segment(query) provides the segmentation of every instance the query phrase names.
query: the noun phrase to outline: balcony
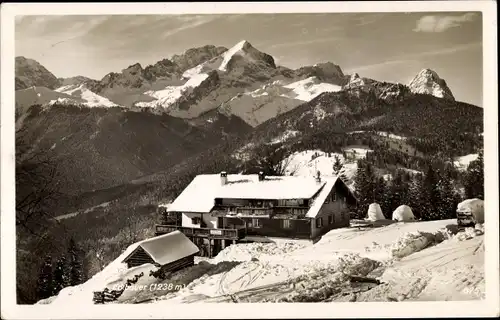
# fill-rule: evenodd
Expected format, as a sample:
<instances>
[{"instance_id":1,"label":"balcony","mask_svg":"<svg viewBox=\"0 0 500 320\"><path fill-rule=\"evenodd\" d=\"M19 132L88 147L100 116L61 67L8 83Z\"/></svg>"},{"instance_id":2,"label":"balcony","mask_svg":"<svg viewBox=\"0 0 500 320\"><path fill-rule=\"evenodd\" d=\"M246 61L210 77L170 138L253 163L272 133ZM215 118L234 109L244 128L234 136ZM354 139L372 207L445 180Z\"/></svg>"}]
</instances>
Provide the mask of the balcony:
<instances>
[{"instance_id":1,"label":"balcony","mask_svg":"<svg viewBox=\"0 0 500 320\"><path fill-rule=\"evenodd\" d=\"M184 235L189 236L216 239L223 239L238 240L246 236L245 229L243 227L235 229L222 229L200 228L185 227L173 225L156 225L156 236L172 232L177 230L181 231Z\"/></svg>"}]
</instances>

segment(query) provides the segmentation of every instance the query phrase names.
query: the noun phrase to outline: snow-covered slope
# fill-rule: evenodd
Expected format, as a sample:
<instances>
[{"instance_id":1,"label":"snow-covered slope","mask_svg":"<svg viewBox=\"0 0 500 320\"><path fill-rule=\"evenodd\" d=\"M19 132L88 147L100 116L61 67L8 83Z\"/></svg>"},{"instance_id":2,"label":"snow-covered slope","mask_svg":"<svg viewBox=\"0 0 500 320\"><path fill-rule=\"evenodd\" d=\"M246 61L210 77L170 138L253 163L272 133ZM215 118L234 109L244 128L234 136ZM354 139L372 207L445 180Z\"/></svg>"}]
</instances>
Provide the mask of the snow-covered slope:
<instances>
[{"instance_id":1,"label":"snow-covered slope","mask_svg":"<svg viewBox=\"0 0 500 320\"><path fill-rule=\"evenodd\" d=\"M154 91L155 90L150 90L143 93L156 99L158 99L150 102L139 102L134 105L138 107L149 108L162 108L166 110L174 103L181 98L184 92L189 89L194 88L200 85L204 80L208 78L208 74L202 73L196 73L196 70L195 70L185 75L189 77L189 80L181 86L168 86L163 89Z\"/></svg>"},{"instance_id":2,"label":"snow-covered slope","mask_svg":"<svg viewBox=\"0 0 500 320\"><path fill-rule=\"evenodd\" d=\"M360 230L356 227L335 229L326 234L315 244L300 241L269 239L270 243L257 243L230 245L212 259L197 258L197 264L174 274L169 280L176 289L163 292L149 290L150 286L160 281L148 276L153 267L148 264L128 270L120 261L138 245L131 246L113 262L87 282L78 286L63 289L58 296L39 302L45 304L49 303L48 308L75 305L88 305L92 303L92 291L108 287L112 289L140 272L144 273L138 284L146 286L147 290L129 291L124 297L120 297L119 302L125 303L145 301L162 304L203 301L208 302L229 302L231 293L234 299L246 299L242 302L289 301L389 301L416 300L457 300L478 299L484 295L484 229L479 224L476 230L472 228L456 235L456 219L425 222L393 223L382 227ZM349 281L349 276L366 276L379 279L382 283L360 290L355 295Z\"/></svg>"},{"instance_id":3,"label":"snow-covered slope","mask_svg":"<svg viewBox=\"0 0 500 320\"><path fill-rule=\"evenodd\" d=\"M460 170L466 170L470 162L477 160L477 159L479 155L477 154L469 154L461 157L457 157L454 162L454 165Z\"/></svg>"},{"instance_id":4,"label":"snow-covered slope","mask_svg":"<svg viewBox=\"0 0 500 320\"><path fill-rule=\"evenodd\" d=\"M79 98L85 101L84 104L89 107L112 107L119 106L106 98L94 93L87 88L86 88L84 84L78 84L76 85L66 85L55 89L55 91Z\"/></svg>"},{"instance_id":5,"label":"snow-covered slope","mask_svg":"<svg viewBox=\"0 0 500 320\"><path fill-rule=\"evenodd\" d=\"M343 87L329 83L322 82L316 77L309 77L302 80L292 82L287 79L273 80L251 91L238 94L223 104L222 108L233 114L238 116L251 125L256 126L276 116L290 111L303 103L311 100L325 92L335 92L340 91Z\"/></svg>"},{"instance_id":6,"label":"snow-covered slope","mask_svg":"<svg viewBox=\"0 0 500 320\"><path fill-rule=\"evenodd\" d=\"M436 97L450 99L455 100L453 95L451 91L448 87L444 79L440 78L438 74L434 71L429 69L423 69L410 81L408 85L412 93L427 94L432 95Z\"/></svg>"},{"instance_id":7,"label":"snow-covered slope","mask_svg":"<svg viewBox=\"0 0 500 320\"><path fill-rule=\"evenodd\" d=\"M85 100L79 97L69 95L65 93L55 91L45 87L31 87L26 89L16 90L15 95L16 93L16 110L19 114L23 114L27 109L33 105L43 105L52 104L56 102L63 104L72 104L77 105L85 103Z\"/></svg>"},{"instance_id":8,"label":"snow-covered slope","mask_svg":"<svg viewBox=\"0 0 500 320\"><path fill-rule=\"evenodd\" d=\"M221 64L218 69L222 71L226 71L227 65L232 57L237 53L240 54L245 54L244 49L245 46L248 42L246 40L242 40L234 46L227 51L222 54L223 58Z\"/></svg>"},{"instance_id":9,"label":"snow-covered slope","mask_svg":"<svg viewBox=\"0 0 500 320\"><path fill-rule=\"evenodd\" d=\"M322 83L315 77L311 77L306 79L291 83L283 87L293 90L291 92L283 95L284 96L304 101L309 101L316 97L322 93L327 92L336 92L342 90L342 87L337 85L326 83Z\"/></svg>"},{"instance_id":10,"label":"snow-covered slope","mask_svg":"<svg viewBox=\"0 0 500 320\"><path fill-rule=\"evenodd\" d=\"M343 166L339 173L341 175L345 178L345 183L352 188L354 187L354 178L357 168L357 160L366 157L366 153L370 151L369 149L358 147L348 147L343 150L348 159L344 158L343 154L335 153L326 153L320 150L308 150L300 152L296 152L283 161L285 168L285 173L288 175L305 176L314 176L318 170L323 175L330 176L334 175L333 166L336 156L339 158Z\"/></svg>"},{"instance_id":11,"label":"snow-covered slope","mask_svg":"<svg viewBox=\"0 0 500 320\"><path fill-rule=\"evenodd\" d=\"M116 289L112 287L123 283L128 279L132 279L135 274L145 273L140 282L148 281L149 277L149 271L158 269L151 264L147 264L133 268L128 269L126 264L121 262L143 242L140 241L131 245L118 257L101 271L88 280L84 283L73 287L67 287L61 290L58 295L45 300L39 301L38 304L45 304L50 303L50 305L55 307L68 306L74 306L93 305L93 291L101 291L107 287L111 290Z\"/></svg>"}]
</instances>

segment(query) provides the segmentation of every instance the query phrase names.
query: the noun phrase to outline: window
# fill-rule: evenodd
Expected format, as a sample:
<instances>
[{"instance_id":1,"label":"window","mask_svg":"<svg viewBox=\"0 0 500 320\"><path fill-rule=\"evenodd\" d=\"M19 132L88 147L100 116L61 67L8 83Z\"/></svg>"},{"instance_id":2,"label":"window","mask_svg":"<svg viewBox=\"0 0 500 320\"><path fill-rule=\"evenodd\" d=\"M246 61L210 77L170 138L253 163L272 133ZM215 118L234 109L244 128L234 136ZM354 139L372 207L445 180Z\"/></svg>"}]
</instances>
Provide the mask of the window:
<instances>
[{"instance_id":1,"label":"window","mask_svg":"<svg viewBox=\"0 0 500 320\"><path fill-rule=\"evenodd\" d=\"M201 218L199 217L195 217L191 218L192 225L193 224L200 224L201 222Z\"/></svg>"},{"instance_id":2,"label":"window","mask_svg":"<svg viewBox=\"0 0 500 320\"><path fill-rule=\"evenodd\" d=\"M260 220L258 219L253 218L251 223L252 225L252 227L257 228L261 227Z\"/></svg>"},{"instance_id":3,"label":"window","mask_svg":"<svg viewBox=\"0 0 500 320\"><path fill-rule=\"evenodd\" d=\"M283 219L285 220L282 220L282 227L286 229L290 229L291 227L291 221L287 219Z\"/></svg>"},{"instance_id":4,"label":"window","mask_svg":"<svg viewBox=\"0 0 500 320\"><path fill-rule=\"evenodd\" d=\"M334 191L331 195L331 199L334 203L337 199L337 196L335 192Z\"/></svg>"},{"instance_id":5,"label":"window","mask_svg":"<svg viewBox=\"0 0 500 320\"><path fill-rule=\"evenodd\" d=\"M317 228L321 228L323 226L322 222L322 218L320 217L321 218L317 218L316 221L316 226Z\"/></svg>"},{"instance_id":6,"label":"window","mask_svg":"<svg viewBox=\"0 0 500 320\"><path fill-rule=\"evenodd\" d=\"M334 214L330 215L328 220L329 222L329 224L333 224L334 222L334 215L332 215Z\"/></svg>"}]
</instances>

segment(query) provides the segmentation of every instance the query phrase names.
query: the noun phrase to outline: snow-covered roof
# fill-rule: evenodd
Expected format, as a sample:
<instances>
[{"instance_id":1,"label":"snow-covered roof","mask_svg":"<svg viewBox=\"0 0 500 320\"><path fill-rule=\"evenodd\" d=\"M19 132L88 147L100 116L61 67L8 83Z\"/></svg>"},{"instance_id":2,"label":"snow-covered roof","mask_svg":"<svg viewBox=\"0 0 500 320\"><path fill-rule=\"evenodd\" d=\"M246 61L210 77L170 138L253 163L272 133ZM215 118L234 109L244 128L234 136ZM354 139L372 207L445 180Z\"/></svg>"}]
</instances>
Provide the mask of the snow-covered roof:
<instances>
[{"instance_id":1,"label":"snow-covered roof","mask_svg":"<svg viewBox=\"0 0 500 320\"><path fill-rule=\"evenodd\" d=\"M197 253L199 250L197 246L192 242L180 231L175 231L170 233L145 240L139 243L138 247L142 247L145 252L150 255L153 260L161 265L167 264ZM124 259L124 263L135 251Z\"/></svg>"},{"instance_id":2,"label":"snow-covered roof","mask_svg":"<svg viewBox=\"0 0 500 320\"><path fill-rule=\"evenodd\" d=\"M318 183L314 176L267 176L263 181L259 181L258 175L247 175L231 174L227 175L227 184L221 185L221 178L219 174L206 174L204 175L198 175L175 200L168 209L168 211L199 212L210 212L214 205L215 198L250 199L311 199L329 180L322 176L322 181Z\"/></svg>"},{"instance_id":3,"label":"snow-covered roof","mask_svg":"<svg viewBox=\"0 0 500 320\"><path fill-rule=\"evenodd\" d=\"M306 215L306 217L311 218L315 218L319 212L329 194L337 181L337 180L336 176L335 178L331 178L327 179L325 183L317 197L314 199L312 204L309 210Z\"/></svg>"}]
</instances>

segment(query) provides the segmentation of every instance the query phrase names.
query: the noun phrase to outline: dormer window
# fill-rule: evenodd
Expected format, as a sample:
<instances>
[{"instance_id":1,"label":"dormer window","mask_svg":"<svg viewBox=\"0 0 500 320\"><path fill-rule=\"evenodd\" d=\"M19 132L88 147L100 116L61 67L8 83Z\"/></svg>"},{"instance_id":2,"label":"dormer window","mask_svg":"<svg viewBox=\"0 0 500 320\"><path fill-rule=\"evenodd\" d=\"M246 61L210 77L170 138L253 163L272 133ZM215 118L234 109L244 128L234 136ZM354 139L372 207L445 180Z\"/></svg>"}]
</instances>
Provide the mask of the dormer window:
<instances>
[{"instance_id":1,"label":"dormer window","mask_svg":"<svg viewBox=\"0 0 500 320\"><path fill-rule=\"evenodd\" d=\"M201 218L199 217L193 217L191 220L192 224L197 225L197 224L201 224Z\"/></svg>"}]
</instances>

